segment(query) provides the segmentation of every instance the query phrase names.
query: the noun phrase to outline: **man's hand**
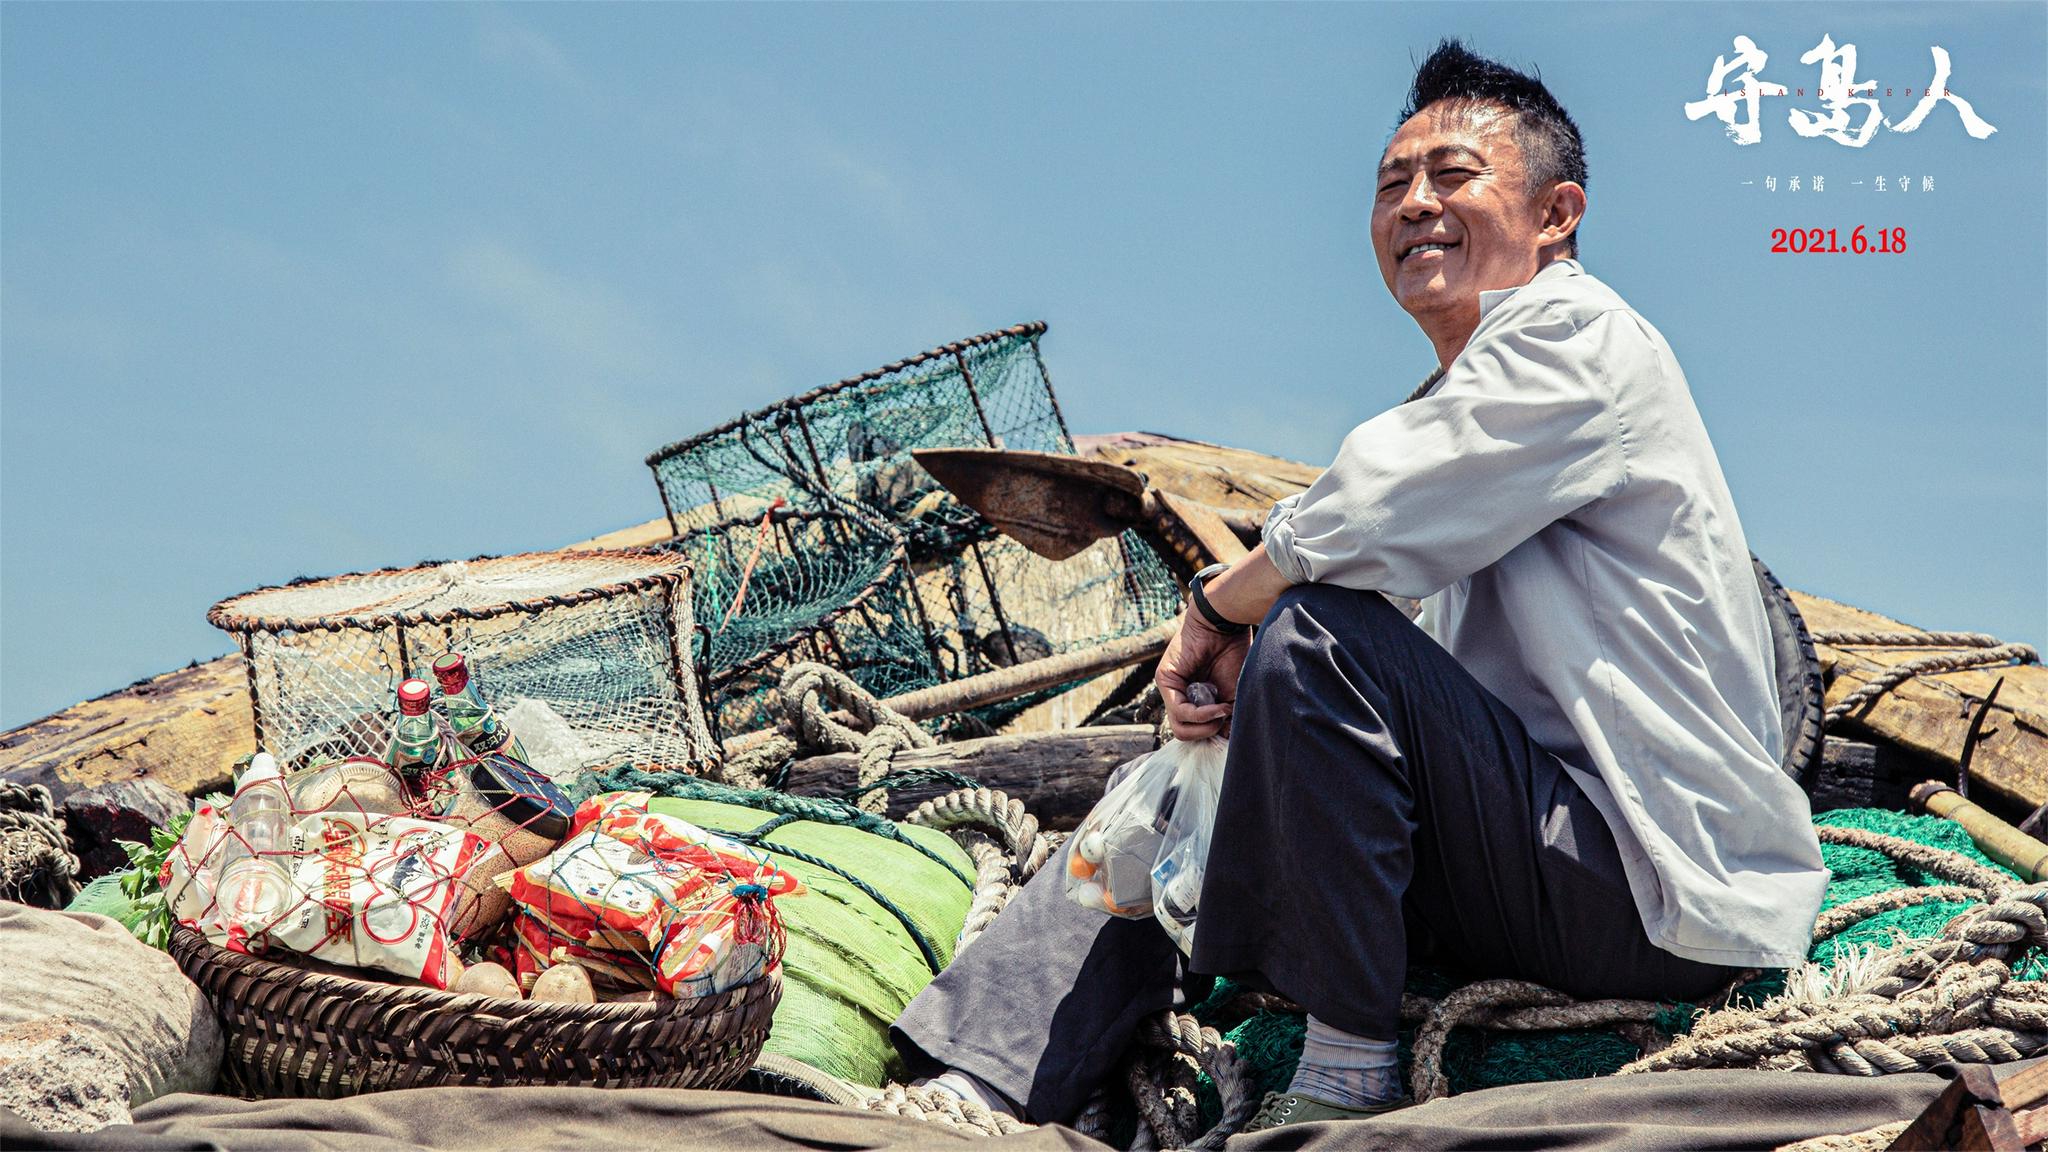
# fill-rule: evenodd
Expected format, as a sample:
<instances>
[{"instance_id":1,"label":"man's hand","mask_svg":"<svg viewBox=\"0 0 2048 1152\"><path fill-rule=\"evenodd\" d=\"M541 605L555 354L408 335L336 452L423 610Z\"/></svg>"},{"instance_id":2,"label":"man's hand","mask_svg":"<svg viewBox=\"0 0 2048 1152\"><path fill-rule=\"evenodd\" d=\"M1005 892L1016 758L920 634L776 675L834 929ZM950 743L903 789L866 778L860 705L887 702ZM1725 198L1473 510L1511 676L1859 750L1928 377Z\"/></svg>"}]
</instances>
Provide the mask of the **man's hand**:
<instances>
[{"instance_id":1,"label":"man's hand","mask_svg":"<svg viewBox=\"0 0 2048 1152\"><path fill-rule=\"evenodd\" d=\"M1207 623L1197 611L1189 610L1182 614L1180 629L1162 655L1155 682L1160 690L1173 736L1182 740L1195 740L1227 732L1238 684L1251 640L1248 632L1224 634ZM1218 703L1206 706L1193 705L1185 697L1189 685L1205 681L1216 687Z\"/></svg>"}]
</instances>

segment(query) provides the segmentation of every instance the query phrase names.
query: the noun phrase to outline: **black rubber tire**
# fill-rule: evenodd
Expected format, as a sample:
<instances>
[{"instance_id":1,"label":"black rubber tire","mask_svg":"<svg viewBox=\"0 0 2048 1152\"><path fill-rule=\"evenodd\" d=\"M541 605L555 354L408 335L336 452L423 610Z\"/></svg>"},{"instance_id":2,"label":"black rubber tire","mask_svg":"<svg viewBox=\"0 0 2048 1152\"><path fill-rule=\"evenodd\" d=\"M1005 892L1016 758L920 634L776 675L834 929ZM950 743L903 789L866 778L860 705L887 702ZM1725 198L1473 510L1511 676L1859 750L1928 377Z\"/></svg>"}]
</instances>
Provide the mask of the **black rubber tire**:
<instances>
[{"instance_id":1,"label":"black rubber tire","mask_svg":"<svg viewBox=\"0 0 2048 1152\"><path fill-rule=\"evenodd\" d=\"M1784 752L1780 768L1804 789L1811 790L1823 752L1823 680L1813 640L1790 595L1762 561L1752 554L1752 560L1770 629L1775 659Z\"/></svg>"}]
</instances>

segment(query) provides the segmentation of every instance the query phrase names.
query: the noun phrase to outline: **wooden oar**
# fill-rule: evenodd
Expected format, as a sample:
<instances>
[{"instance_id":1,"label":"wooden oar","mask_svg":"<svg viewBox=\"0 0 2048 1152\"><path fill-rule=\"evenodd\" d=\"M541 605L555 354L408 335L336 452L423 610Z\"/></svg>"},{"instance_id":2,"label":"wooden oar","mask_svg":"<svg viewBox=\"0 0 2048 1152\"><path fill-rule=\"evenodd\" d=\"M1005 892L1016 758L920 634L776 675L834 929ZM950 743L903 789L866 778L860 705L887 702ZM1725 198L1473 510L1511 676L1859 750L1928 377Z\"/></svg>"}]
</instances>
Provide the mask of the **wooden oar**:
<instances>
[{"instance_id":1,"label":"wooden oar","mask_svg":"<svg viewBox=\"0 0 2048 1152\"><path fill-rule=\"evenodd\" d=\"M912 455L942 486L1004 533L1038 554L1057 561L1071 557L1097 541L1134 528L1144 535L1186 576L1214 562L1233 560L1246 554L1246 539L1256 540L1262 523L1256 514L1213 507L1154 488L1140 471L1103 460L1051 453L980 448L913 449Z\"/></svg>"}]
</instances>

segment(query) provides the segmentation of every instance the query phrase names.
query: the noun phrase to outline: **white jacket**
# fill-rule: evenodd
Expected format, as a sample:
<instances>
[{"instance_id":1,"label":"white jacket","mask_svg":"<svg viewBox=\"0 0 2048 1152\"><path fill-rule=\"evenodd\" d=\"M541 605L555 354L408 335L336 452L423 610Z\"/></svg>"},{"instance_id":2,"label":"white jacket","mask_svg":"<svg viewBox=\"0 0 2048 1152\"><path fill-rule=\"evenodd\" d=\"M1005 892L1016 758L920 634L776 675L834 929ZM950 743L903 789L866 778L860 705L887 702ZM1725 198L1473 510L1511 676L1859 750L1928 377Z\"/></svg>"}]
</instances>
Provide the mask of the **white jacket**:
<instances>
[{"instance_id":1,"label":"white jacket","mask_svg":"<svg viewBox=\"0 0 2048 1152\"><path fill-rule=\"evenodd\" d=\"M1782 741L1770 633L1733 501L1677 361L1659 333L1575 260L1557 260L1519 289L1481 293L1481 320L1470 341L1425 395L1356 427L1318 481L1274 508L1264 532L1270 558L1292 582L1318 581L1424 599L1420 624L1523 721L1538 742L1560 757L1612 827L1649 938L1679 957L1733 966L1786 966L1803 962L1827 880L1805 795L1779 768Z\"/></svg>"}]
</instances>

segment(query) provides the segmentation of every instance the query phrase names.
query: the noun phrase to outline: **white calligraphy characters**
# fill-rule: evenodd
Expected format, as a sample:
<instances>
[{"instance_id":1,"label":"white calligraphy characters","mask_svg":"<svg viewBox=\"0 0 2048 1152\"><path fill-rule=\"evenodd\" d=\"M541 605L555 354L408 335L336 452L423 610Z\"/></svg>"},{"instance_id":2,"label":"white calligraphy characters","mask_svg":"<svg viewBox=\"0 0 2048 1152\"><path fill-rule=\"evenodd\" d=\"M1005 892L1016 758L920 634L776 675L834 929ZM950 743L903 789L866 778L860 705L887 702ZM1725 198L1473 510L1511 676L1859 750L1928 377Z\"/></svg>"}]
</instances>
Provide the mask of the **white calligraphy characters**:
<instances>
[{"instance_id":1,"label":"white calligraphy characters","mask_svg":"<svg viewBox=\"0 0 2048 1152\"><path fill-rule=\"evenodd\" d=\"M1811 177L1810 190L1815 193L1826 192L1825 176L1816 174ZM1773 174L1764 176L1762 183L1767 192L1776 192L1779 187L1779 178ZM1786 183L1787 191L1799 193L1802 189L1802 175L1791 175ZM1875 191L1883 192L1893 187L1883 175L1876 175L1871 185ZM1919 189L1923 192L1934 191L1934 178L1930 175L1923 175L1920 179ZM1910 191L1912 187L1911 176L1902 175L1895 186L1898 191ZM1744 179L1743 186L1752 186L1758 182ZM1865 186L1865 181L1851 181L1854 186Z\"/></svg>"},{"instance_id":2,"label":"white calligraphy characters","mask_svg":"<svg viewBox=\"0 0 2048 1152\"><path fill-rule=\"evenodd\" d=\"M1688 120L1696 120L1711 113L1724 123L1728 136L1739 145L1755 144L1761 140L1760 102L1762 95L1784 95L1783 90L1767 93L1758 76L1769 58L1748 36L1738 35L1734 38L1735 57L1718 56L1706 87L1707 98L1684 105ZM1740 90L1736 92L1726 91L1728 73L1738 68L1743 70L1738 79ZM1747 118L1737 118L1738 109L1746 107Z\"/></svg>"},{"instance_id":3,"label":"white calligraphy characters","mask_svg":"<svg viewBox=\"0 0 2048 1152\"><path fill-rule=\"evenodd\" d=\"M1876 81L1855 82L1854 78L1857 56L1853 43L1836 47L1830 36L1824 35L1819 45L1800 57L1802 64L1821 63L1820 99L1829 112L1826 117L1798 108L1790 109L1789 118L1793 130L1803 137L1826 136L1850 147L1863 147L1884 120L1878 99L1858 93L1876 88ZM1867 106L1868 113L1852 133L1849 129L1853 107Z\"/></svg>"},{"instance_id":4,"label":"white calligraphy characters","mask_svg":"<svg viewBox=\"0 0 2048 1152\"><path fill-rule=\"evenodd\" d=\"M1967 100L1947 89L1952 67L1948 52L1940 46L1931 46L1935 74L1908 118L1894 122L1884 116L1876 94L1876 80L1856 81L1857 54L1854 44L1836 45L1829 34L1800 58L1801 64L1820 64L1821 80L1815 94L1823 109L1819 112L1794 107L1787 112L1792 130L1804 137L1824 136L1849 147L1865 147L1882 125L1900 133L1916 131L1940 102L1952 103L1967 134L1982 140L1998 130L1979 116ZM1733 40L1734 56L1717 56L1703 98L1683 105L1688 121L1711 115L1721 120L1729 138L1739 145L1757 144L1762 138L1761 101L1764 96L1784 97L1792 94L1785 86L1767 83L1760 78L1769 57L1750 37L1738 35ZM1728 87L1729 74L1736 73L1734 90Z\"/></svg>"}]
</instances>

